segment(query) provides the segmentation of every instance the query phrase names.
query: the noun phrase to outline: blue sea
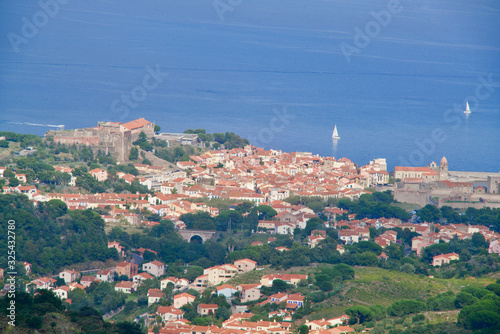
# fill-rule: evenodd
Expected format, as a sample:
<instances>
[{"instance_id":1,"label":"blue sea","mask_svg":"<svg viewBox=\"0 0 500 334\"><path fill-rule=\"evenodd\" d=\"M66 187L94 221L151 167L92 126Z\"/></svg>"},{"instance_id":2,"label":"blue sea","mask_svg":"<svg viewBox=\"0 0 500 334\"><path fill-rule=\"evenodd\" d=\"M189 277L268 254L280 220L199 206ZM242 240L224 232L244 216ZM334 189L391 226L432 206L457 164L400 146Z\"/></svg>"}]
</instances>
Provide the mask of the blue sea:
<instances>
[{"instance_id":1,"label":"blue sea","mask_svg":"<svg viewBox=\"0 0 500 334\"><path fill-rule=\"evenodd\" d=\"M255 145L287 151L307 151L326 156L347 157L362 166L375 158L386 157L390 170L396 165L425 165L446 155L451 170L500 172L500 2L496 0L392 0L388 1L346 0L57 0L3 0L0 5L0 130L40 134L54 128L46 125L64 125L66 129L95 126L99 120L127 121L143 117L160 125L163 132L180 132L189 128L204 128L209 132L233 132L251 140ZM331 134L336 124L341 139L332 143ZM463 112L468 100L472 113L467 118Z\"/></svg>"}]
</instances>

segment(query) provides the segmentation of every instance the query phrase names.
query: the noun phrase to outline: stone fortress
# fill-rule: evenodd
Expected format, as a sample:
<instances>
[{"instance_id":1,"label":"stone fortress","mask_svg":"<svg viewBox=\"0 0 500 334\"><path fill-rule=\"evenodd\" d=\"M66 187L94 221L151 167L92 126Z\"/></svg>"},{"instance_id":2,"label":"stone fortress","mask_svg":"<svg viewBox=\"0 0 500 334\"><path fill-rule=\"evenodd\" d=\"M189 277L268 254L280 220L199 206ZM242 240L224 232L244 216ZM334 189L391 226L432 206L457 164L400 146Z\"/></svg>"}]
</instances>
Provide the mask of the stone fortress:
<instances>
[{"instance_id":1,"label":"stone fortress","mask_svg":"<svg viewBox=\"0 0 500 334\"><path fill-rule=\"evenodd\" d=\"M446 205L455 208L462 208L473 207L478 208L491 207L500 208L500 173L470 172L459 172L449 171L447 158L443 157L438 166L434 161L428 167L395 167L394 176L397 182L395 188L395 200L400 202L413 203L423 206L430 204L440 207Z\"/></svg>"},{"instance_id":2,"label":"stone fortress","mask_svg":"<svg viewBox=\"0 0 500 334\"><path fill-rule=\"evenodd\" d=\"M110 154L120 162L126 161L133 142L137 140L141 132L144 132L149 139L155 136L154 129L155 124L144 119L140 118L127 123L115 122L98 122L97 127L68 130L51 130L46 133L44 137L53 137L54 143L69 145L81 145L90 146L95 151L100 150L106 154Z\"/></svg>"}]
</instances>

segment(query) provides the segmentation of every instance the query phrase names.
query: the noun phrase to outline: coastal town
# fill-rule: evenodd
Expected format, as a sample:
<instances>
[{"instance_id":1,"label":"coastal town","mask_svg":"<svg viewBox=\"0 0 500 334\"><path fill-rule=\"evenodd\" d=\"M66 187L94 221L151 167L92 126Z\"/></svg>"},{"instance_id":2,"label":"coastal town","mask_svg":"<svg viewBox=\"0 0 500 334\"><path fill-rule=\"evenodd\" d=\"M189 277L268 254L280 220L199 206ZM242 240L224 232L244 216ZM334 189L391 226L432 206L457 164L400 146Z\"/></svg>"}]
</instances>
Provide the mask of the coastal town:
<instances>
[{"instance_id":1,"label":"coastal town","mask_svg":"<svg viewBox=\"0 0 500 334\"><path fill-rule=\"evenodd\" d=\"M60 203L67 210L89 210L98 213L108 234L107 248L114 252L114 262L104 262L99 266L78 271L71 263L58 272L39 272L26 259L18 258L29 278L23 289L31 293L49 289L68 306L74 303L71 297L76 289L83 294L101 284L110 284L119 295L147 299L146 311L133 320L142 323L147 333L196 334L225 333L237 334L258 333L282 333L340 334L358 331L352 316L342 312L319 318L297 317L301 310L315 304L302 292L309 286L319 283L318 274L302 273L300 269L269 273L269 264L246 257L232 261L229 256L233 250L228 244L228 255L222 263L211 263L191 279L169 275L169 263L161 261L160 250L153 245L132 248L113 237L120 228L147 231L158 230L166 220L174 233L187 242L203 244L233 235L250 237L249 247L258 253L270 247L281 257L299 244L312 250L329 247L335 239L333 252L340 256L355 254L351 247L374 243L375 265L391 259L394 246L400 247L405 256L413 256L417 259L429 255L426 250L438 245L482 239L488 254L500 254L500 232L493 224L467 224L452 222L445 218L426 219L419 209L448 207L459 217L466 208L500 209L500 173L450 172L446 157L425 167L396 166L394 171L388 171L386 159L377 157L362 167L347 158L323 157L307 152L285 152L246 145L235 149L204 142L198 134L159 133L152 122L141 118L128 122L99 122L96 128L49 131L42 140L56 147L89 148L117 161L117 165L127 166L128 170L118 171L115 165L88 161L88 171L82 172L81 165L61 160L53 164L53 171L65 176L59 187L43 187L41 178L25 172L14 160L0 168L0 176L3 180L2 194L26 196L34 207L43 207L50 203ZM379 194L392 194L394 202L416 205L410 212L398 208L390 216L354 213L347 205ZM188 158L173 162L162 160L140 146L143 161L130 161L129 156L134 147L144 143L158 144L161 140L168 147L192 147L200 149ZM118 181L129 186L137 185L141 191L92 191L82 186L83 172L98 184ZM433 252L428 268L447 266L465 258L450 248L449 252ZM35 147L21 147L13 156L26 159L37 154ZM221 224L193 225L193 220L201 217ZM265 316L256 316L250 309L267 307ZM110 318L124 310L122 305L104 315ZM186 312L195 312L198 322L185 319ZM206 324L199 318L216 316L217 322ZM247 209L233 219L230 212L240 210L245 205ZM277 238L287 238L289 247L277 244ZM215 205L216 201L227 201L228 210ZM241 219L249 220L255 211L255 223L243 224ZM240 283L238 277L253 277L251 281ZM155 281L158 286L145 289L149 281ZM314 200L319 206L306 205L308 200ZM1 293L9 292L9 285L5 284ZM7 272L0 268L0 277L4 278ZM186 272L190 263L183 263Z\"/></svg>"}]
</instances>

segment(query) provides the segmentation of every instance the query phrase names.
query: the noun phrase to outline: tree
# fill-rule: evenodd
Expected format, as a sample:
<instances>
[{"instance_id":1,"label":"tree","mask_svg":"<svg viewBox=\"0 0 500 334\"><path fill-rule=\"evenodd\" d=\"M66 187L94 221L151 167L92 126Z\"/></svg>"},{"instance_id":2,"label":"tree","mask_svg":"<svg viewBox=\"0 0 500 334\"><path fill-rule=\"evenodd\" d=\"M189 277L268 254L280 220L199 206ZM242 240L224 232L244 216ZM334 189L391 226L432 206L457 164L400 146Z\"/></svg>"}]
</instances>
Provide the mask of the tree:
<instances>
[{"instance_id":1,"label":"tree","mask_svg":"<svg viewBox=\"0 0 500 334\"><path fill-rule=\"evenodd\" d=\"M129 156L129 160L137 160L139 156L139 152L137 148L137 146L136 148L135 146L131 148Z\"/></svg>"},{"instance_id":2,"label":"tree","mask_svg":"<svg viewBox=\"0 0 500 334\"><path fill-rule=\"evenodd\" d=\"M309 332L309 327L306 325L304 324L298 327L298 333L301 334L308 334Z\"/></svg>"},{"instance_id":3,"label":"tree","mask_svg":"<svg viewBox=\"0 0 500 334\"><path fill-rule=\"evenodd\" d=\"M12 187L17 187L21 183L16 177L12 177L10 178L9 179L9 186Z\"/></svg>"},{"instance_id":4,"label":"tree","mask_svg":"<svg viewBox=\"0 0 500 334\"><path fill-rule=\"evenodd\" d=\"M484 236L480 233L477 232L472 234L471 242L472 246L479 248L487 248L489 244L485 240Z\"/></svg>"},{"instance_id":5,"label":"tree","mask_svg":"<svg viewBox=\"0 0 500 334\"><path fill-rule=\"evenodd\" d=\"M276 215L277 215L277 213L271 206L265 205L259 205L257 208L257 209L261 214L263 220L270 219Z\"/></svg>"},{"instance_id":6,"label":"tree","mask_svg":"<svg viewBox=\"0 0 500 334\"><path fill-rule=\"evenodd\" d=\"M401 271L406 273L409 274L414 274L415 272L415 268L412 264L408 263L406 263L401 267Z\"/></svg>"},{"instance_id":7,"label":"tree","mask_svg":"<svg viewBox=\"0 0 500 334\"><path fill-rule=\"evenodd\" d=\"M161 126L157 125L154 126L154 131L155 133L159 133L161 130Z\"/></svg>"},{"instance_id":8,"label":"tree","mask_svg":"<svg viewBox=\"0 0 500 334\"><path fill-rule=\"evenodd\" d=\"M286 292L290 287L290 285L284 281L279 279L274 279L272 285L272 289L277 292Z\"/></svg>"},{"instance_id":9,"label":"tree","mask_svg":"<svg viewBox=\"0 0 500 334\"><path fill-rule=\"evenodd\" d=\"M350 317L349 323L352 324L360 323L361 324L372 320L374 316L373 312L368 307L360 305L356 305L345 310L346 314Z\"/></svg>"},{"instance_id":10,"label":"tree","mask_svg":"<svg viewBox=\"0 0 500 334\"><path fill-rule=\"evenodd\" d=\"M409 314L413 313L417 313L424 310L425 308L425 303L421 301L417 300L407 300L403 299L395 302L390 306L388 307L387 311L390 315L395 316L400 316Z\"/></svg>"},{"instance_id":11,"label":"tree","mask_svg":"<svg viewBox=\"0 0 500 334\"><path fill-rule=\"evenodd\" d=\"M437 221L440 217L440 211L435 206L428 204L421 209L417 211L417 215L423 220L426 222L432 222Z\"/></svg>"},{"instance_id":12,"label":"tree","mask_svg":"<svg viewBox=\"0 0 500 334\"><path fill-rule=\"evenodd\" d=\"M52 199L45 204L45 209L47 213L54 217L60 217L66 214L67 212L67 207L66 203L60 200L56 199Z\"/></svg>"}]
</instances>

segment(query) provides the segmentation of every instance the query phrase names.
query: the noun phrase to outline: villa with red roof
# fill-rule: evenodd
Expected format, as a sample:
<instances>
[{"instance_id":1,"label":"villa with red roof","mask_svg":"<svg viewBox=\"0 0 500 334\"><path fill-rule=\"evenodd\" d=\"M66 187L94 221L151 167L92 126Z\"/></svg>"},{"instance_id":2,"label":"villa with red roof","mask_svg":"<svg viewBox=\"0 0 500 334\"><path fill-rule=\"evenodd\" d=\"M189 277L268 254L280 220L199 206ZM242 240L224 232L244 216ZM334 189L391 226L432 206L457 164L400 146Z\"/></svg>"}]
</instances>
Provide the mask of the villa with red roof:
<instances>
[{"instance_id":1,"label":"villa with red roof","mask_svg":"<svg viewBox=\"0 0 500 334\"><path fill-rule=\"evenodd\" d=\"M178 320L183 318L184 312L172 306L159 306L156 313L157 315L161 316L162 320L166 322Z\"/></svg>"},{"instance_id":2,"label":"villa with red roof","mask_svg":"<svg viewBox=\"0 0 500 334\"><path fill-rule=\"evenodd\" d=\"M242 259L234 261L234 265L238 268L238 272L243 273L245 273L256 269L257 265L257 262L247 258L243 259Z\"/></svg>"},{"instance_id":3,"label":"villa with red roof","mask_svg":"<svg viewBox=\"0 0 500 334\"><path fill-rule=\"evenodd\" d=\"M156 260L151 262L143 264L142 269L147 272L157 277L164 275L165 271L165 265L161 262Z\"/></svg>"},{"instance_id":4,"label":"villa with red roof","mask_svg":"<svg viewBox=\"0 0 500 334\"><path fill-rule=\"evenodd\" d=\"M459 255L456 253L448 253L450 254L446 254L438 255L433 257L432 265L435 266L441 266L444 264L448 264L451 262L449 261L457 260L459 259Z\"/></svg>"},{"instance_id":5,"label":"villa with red roof","mask_svg":"<svg viewBox=\"0 0 500 334\"><path fill-rule=\"evenodd\" d=\"M174 296L173 301L173 306L180 309L183 306L190 303L194 302L194 301L196 297L188 293L182 293Z\"/></svg>"},{"instance_id":6,"label":"villa with red roof","mask_svg":"<svg viewBox=\"0 0 500 334\"><path fill-rule=\"evenodd\" d=\"M197 313L201 315L204 315L215 314L216 310L218 309L218 305L216 304L206 304L200 303L197 308Z\"/></svg>"}]
</instances>

